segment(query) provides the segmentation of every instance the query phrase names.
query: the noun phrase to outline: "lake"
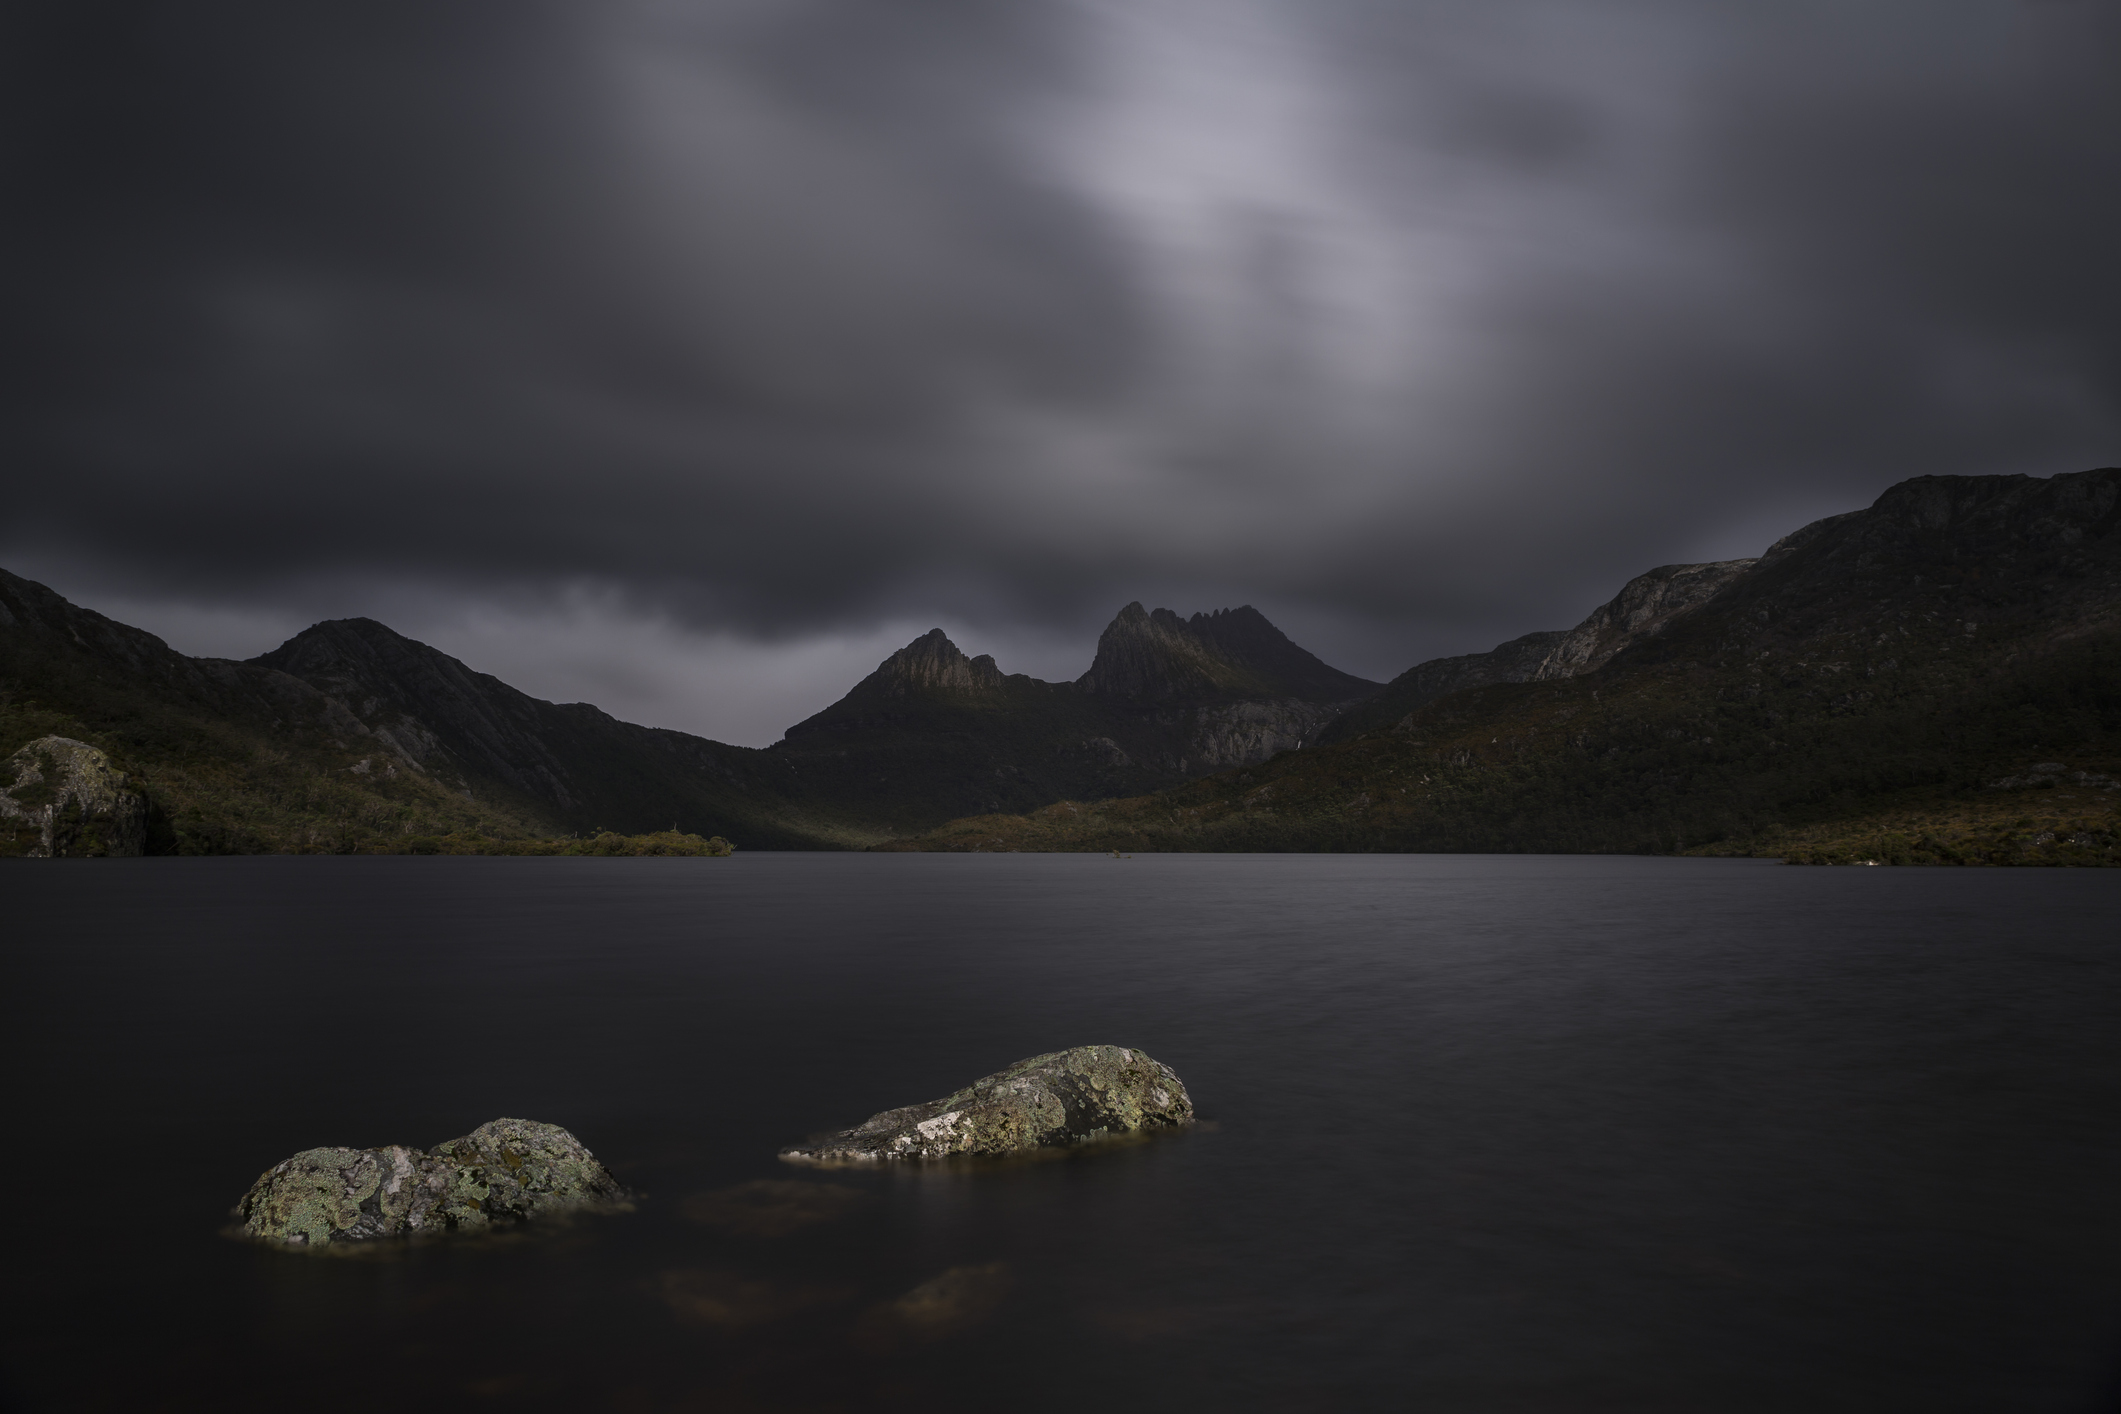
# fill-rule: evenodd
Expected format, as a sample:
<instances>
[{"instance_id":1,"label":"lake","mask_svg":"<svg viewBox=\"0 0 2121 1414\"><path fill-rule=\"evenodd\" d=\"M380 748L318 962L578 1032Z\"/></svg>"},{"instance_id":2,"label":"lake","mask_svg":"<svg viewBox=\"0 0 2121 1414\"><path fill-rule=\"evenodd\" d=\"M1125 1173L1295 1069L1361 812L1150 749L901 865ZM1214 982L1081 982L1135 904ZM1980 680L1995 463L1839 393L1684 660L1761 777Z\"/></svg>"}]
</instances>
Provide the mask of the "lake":
<instances>
[{"instance_id":1,"label":"lake","mask_svg":"<svg viewBox=\"0 0 2121 1414\"><path fill-rule=\"evenodd\" d=\"M1787 868L1769 862L1596 857L739 855L727 860L332 858L28 862L0 865L15 1225L4 1337L6 1395L22 1410L279 1409L750 1410L961 1409L1591 1411L2096 1411L2121 1401L2121 872ZM229 1208L265 1167L313 1145L435 1144L501 1115L566 1125L641 1196L636 1211L494 1237L339 1256L273 1251L222 1236ZM1180 1072L1205 1122L1187 1132L1030 1162L859 1171L790 1169L781 1145L945 1092L1023 1057L1086 1042L1140 1047Z\"/></svg>"}]
</instances>

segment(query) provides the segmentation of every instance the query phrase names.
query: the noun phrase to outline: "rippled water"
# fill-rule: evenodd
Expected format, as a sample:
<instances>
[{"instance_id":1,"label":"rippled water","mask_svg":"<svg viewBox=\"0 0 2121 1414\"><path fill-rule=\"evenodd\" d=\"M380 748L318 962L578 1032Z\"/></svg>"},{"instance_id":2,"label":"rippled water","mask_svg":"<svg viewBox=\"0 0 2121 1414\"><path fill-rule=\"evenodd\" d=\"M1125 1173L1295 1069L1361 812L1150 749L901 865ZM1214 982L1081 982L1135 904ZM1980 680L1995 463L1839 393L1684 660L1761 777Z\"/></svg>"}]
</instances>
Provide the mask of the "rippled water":
<instances>
[{"instance_id":1,"label":"rippled water","mask_svg":"<svg viewBox=\"0 0 2121 1414\"><path fill-rule=\"evenodd\" d=\"M1443 1411L2090 1411L2116 1407L2121 1320L2121 875L2100 872L1792 869L1757 862L1521 857L739 855L729 860L240 859L8 864L1 872L14 1233L4 1345L11 1396L25 1409L1417 1409ZM264 1250L217 1235L229 1206L265 1166L315 1144L435 1143L502 1114L566 1124L643 1197L638 1211L511 1239L437 1244L341 1259ZM1208 1124L1169 1138L1017 1165L816 1173L777 1164L778 1145L945 1091L1027 1055L1089 1041L1139 1046L1180 1071Z\"/></svg>"}]
</instances>

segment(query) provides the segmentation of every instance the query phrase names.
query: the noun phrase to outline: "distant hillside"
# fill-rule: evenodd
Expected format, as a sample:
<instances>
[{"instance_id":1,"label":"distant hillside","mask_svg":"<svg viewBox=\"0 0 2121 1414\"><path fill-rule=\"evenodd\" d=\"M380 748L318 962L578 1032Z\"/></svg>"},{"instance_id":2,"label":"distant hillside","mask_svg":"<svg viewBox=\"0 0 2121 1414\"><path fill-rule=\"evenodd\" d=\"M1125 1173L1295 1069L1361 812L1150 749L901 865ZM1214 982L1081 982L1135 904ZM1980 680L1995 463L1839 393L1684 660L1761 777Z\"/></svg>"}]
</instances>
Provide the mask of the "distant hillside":
<instances>
[{"instance_id":1,"label":"distant hillside","mask_svg":"<svg viewBox=\"0 0 2121 1414\"><path fill-rule=\"evenodd\" d=\"M831 824L802 821L776 786L789 769L757 752L617 722L592 707L543 703L369 620L317 624L276 651L246 663L179 655L153 636L72 604L43 586L0 571L0 757L37 736L64 735L105 749L155 806L149 852L215 853L375 848L413 837L448 835L509 839L611 830L637 835L670 829L736 838L753 847L832 844Z\"/></svg>"},{"instance_id":2,"label":"distant hillside","mask_svg":"<svg viewBox=\"0 0 2121 1414\"><path fill-rule=\"evenodd\" d=\"M1570 635L1533 635L1485 655L1420 665L1345 720L1348 739L1141 797L962 820L892 847L941 849L1569 851L1759 853L1831 862L2121 863L2121 469L2053 477L1921 477L1890 488L1871 508L1804 527L1756 561L1652 571Z\"/></svg>"},{"instance_id":3,"label":"distant hillside","mask_svg":"<svg viewBox=\"0 0 2121 1414\"><path fill-rule=\"evenodd\" d=\"M1383 686L1330 669L1248 607L1189 617L1129 604L1103 633L1092 668L1074 683L1045 683L966 656L939 631L921 637L771 749L753 750L617 721L590 705L545 703L368 619L323 622L249 663L195 658L0 571L0 756L46 735L100 746L148 795L152 852L399 849L432 835L459 847L606 831L724 835L744 848L1137 849L1673 851L1782 854L1800 858L2098 863L2117 858L2113 813L2121 790L2121 470L2052 477L1919 478L1892 488L1870 509L1804 527L1755 560L1665 567L1640 576L1573 630L1533 633L1486 653L1427 662Z\"/></svg>"},{"instance_id":4,"label":"distant hillside","mask_svg":"<svg viewBox=\"0 0 2121 1414\"><path fill-rule=\"evenodd\" d=\"M1719 591L1759 563L1755 558L1716 563L1664 566L1637 577L1572 630L1530 633L1486 653L1429 660L1392 679L1383 692L1332 723L1321 735L1321 744L1353 737L1397 721L1433 701L1472 687L1572 677L1597 670L1622 650L1663 631L1666 626L1703 605Z\"/></svg>"},{"instance_id":5,"label":"distant hillside","mask_svg":"<svg viewBox=\"0 0 2121 1414\"><path fill-rule=\"evenodd\" d=\"M1068 796L1148 791L1293 747L1377 685L1337 672L1294 645L1250 607L1187 619L1130 605L1107 630L1092 668L1079 683L1053 684L1001 673L990 658L968 659L938 630L922 637L770 750L755 750L617 721L590 705L546 703L370 619L328 620L249 662L186 658L152 636L71 604L45 587L0 571L0 757L43 735L67 736L105 749L154 806L153 851L201 853L387 849L433 835L468 840L670 831L726 836L745 848L856 848L977 810L1034 808Z\"/></svg>"},{"instance_id":6,"label":"distant hillside","mask_svg":"<svg viewBox=\"0 0 2121 1414\"><path fill-rule=\"evenodd\" d=\"M732 746L684 733L621 722L589 704L555 704L537 699L371 619L321 622L245 665L278 670L302 680L348 706L384 745L409 764L572 833L606 827L633 834L668 827L738 839L748 848L810 848L859 842L865 837L842 832L837 820L810 815L794 801L790 767L759 750Z\"/></svg>"}]
</instances>

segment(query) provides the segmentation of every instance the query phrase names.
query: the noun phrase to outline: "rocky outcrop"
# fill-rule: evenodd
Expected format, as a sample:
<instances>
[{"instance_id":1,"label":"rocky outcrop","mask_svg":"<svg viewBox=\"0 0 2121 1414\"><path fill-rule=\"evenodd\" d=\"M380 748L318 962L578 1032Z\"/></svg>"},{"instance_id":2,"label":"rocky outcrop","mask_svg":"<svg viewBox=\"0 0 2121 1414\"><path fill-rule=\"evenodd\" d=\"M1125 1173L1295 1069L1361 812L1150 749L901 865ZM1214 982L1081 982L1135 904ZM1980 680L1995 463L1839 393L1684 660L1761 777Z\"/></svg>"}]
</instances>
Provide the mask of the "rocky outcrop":
<instances>
[{"instance_id":1,"label":"rocky outcrop","mask_svg":"<svg viewBox=\"0 0 2121 1414\"><path fill-rule=\"evenodd\" d=\"M1075 684L1086 693L1157 701L1262 692L1264 688L1189 631L1186 622L1168 609L1147 610L1138 601L1125 606L1101 635L1091 668Z\"/></svg>"},{"instance_id":2,"label":"rocky outcrop","mask_svg":"<svg viewBox=\"0 0 2121 1414\"><path fill-rule=\"evenodd\" d=\"M554 1125L503 1117L425 1152L396 1145L374 1149L316 1148L295 1155L262 1174L234 1210L245 1236L284 1246L317 1247L395 1237L486 1229L571 1210L625 1207L625 1191L571 1132Z\"/></svg>"},{"instance_id":3,"label":"rocky outcrop","mask_svg":"<svg viewBox=\"0 0 2121 1414\"><path fill-rule=\"evenodd\" d=\"M1135 1049L1099 1044L1029 1058L932 1102L881 1112L857 1127L782 1151L782 1159L802 1163L858 1163L941 1158L956 1155L999 1155L1045 1147L1065 1147L1127 1132L1191 1124L1194 1117L1190 1096L1174 1071Z\"/></svg>"},{"instance_id":4,"label":"rocky outcrop","mask_svg":"<svg viewBox=\"0 0 2121 1414\"><path fill-rule=\"evenodd\" d=\"M972 693L999 688L1005 679L991 654L968 658L938 627L881 663L873 679L878 690L899 696L918 691Z\"/></svg>"},{"instance_id":5,"label":"rocky outcrop","mask_svg":"<svg viewBox=\"0 0 2121 1414\"><path fill-rule=\"evenodd\" d=\"M1764 560L1743 560L1658 567L1629 581L1614 598L1598 608L1572 630L1530 633L1484 653L1427 660L1392 680L1381 694L1344 714L1320 731L1319 742L1340 741L1402 720L1415 711L1450 694L1478 687L1568 678L1595 671L1625 649L1658 635L1673 623L1693 613Z\"/></svg>"},{"instance_id":6,"label":"rocky outcrop","mask_svg":"<svg viewBox=\"0 0 2121 1414\"><path fill-rule=\"evenodd\" d=\"M128 788L126 775L114 769L106 752L67 737L45 736L17 750L0 769L0 832L0 852L39 857L140 857L146 845L147 802L140 793Z\"/></svg>"},{"instance_id":7,"label":"rocky outcrop","mask_svg":"<svg viewBox=\"0 0 2121 1414\"><path fill-rule=\"evenodd\" d=\"M1614 599L1598 608L1579 625L1558 638L1532 673L1530 681L1572 677L1596 670L1625 648L1661 632L1672 621L1698 608L1756 563L1757 558L1731 561L1658 567L1628 582Z\"/></svg>"},{"instance_id":8,"label":"rocky outcrop","mask_svg":"<svg viewBox=\"0 0 2121 1414\"><path fill-rule=\"evenodd\" d=\"M1021 675L1003 675L991 655L969 657L938 627L894 653L830 707L788 728L784 736L798 747L880 726L892 727L919 721L933 709L1022 707L1024 689L1043 689L1048 696L1057 689Z\"/></svg>"},{"instance_id":9,"label":"rocky outcrop","mask_svg":"<svg viewBox=\"0 0 2121 1414\"><path fill-rule=\"evenodd\" d=\"M1199 709L1186 755L1180 761L1180 770L1189 775L1264 762L1282 751L1300 748L1340 714L1340 706L1289 699L1252 701Z\"/></svg>"}]
</instances>

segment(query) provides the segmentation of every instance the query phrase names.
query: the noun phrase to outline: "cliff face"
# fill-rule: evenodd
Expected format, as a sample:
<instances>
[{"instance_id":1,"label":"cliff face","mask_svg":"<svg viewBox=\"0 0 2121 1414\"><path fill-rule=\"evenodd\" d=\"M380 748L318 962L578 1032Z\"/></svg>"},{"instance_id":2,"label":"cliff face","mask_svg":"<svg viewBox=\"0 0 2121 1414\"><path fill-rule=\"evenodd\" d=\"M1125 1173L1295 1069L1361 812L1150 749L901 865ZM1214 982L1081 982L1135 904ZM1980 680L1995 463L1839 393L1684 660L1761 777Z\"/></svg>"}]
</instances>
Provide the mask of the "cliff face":
<instances>
[{"instance_id":1,"label":"cliff face","mask_svg":"<svg viewBox=\"0 0 2121 1414\"><path fill-rule=\"evenodd\" d=\"M1174 612L1162 608L1150 613L1137 601L1124 607L1101 635L1092 667L1076 682L1079 689L1090 694L1158 701L1226 696L1250 692L1267 696L1263 685L1209 647Z\"/></svg>"},{"instance_id":2,"label":"cliff face","mask_svg":"<svg viewBox=\"0 0 2121 1414\"><path fill-rule=\"evenodd\" d=\"M1299 749L1317 740L1323 730L1341 714L1338 705L1283 698L1198 708L1193 712L1176 766L1178 773L1188 777L1232 767L1263 762L1282 752Z\"/></svg>"},{"instance_id":3,"label":"cliff face","mask_svg":"<svg viewBox=\"0 0 2121 1414\"><path fill-rule=\"evenodd\" d=\"M969 659L940 629L935 629L891 657L857 691L874 684L874 690L896 696L924 693L976 694L1002 688L1004 679L991 654Z\"/></svg>"},{"instance_id":4,"label":"cliff face","mask_svg":"<svg viewBox=\"0 0 2121 1414\"><path fill-rule=\"evenodd\" d=\"M1763 560L1743 559L1734 561L1658 567L1629 581L1615 598L1595 610L1574 629L1528 634L1484 653L1424 661L1393 680L1375 697L1324 728L1322 741L1344 740L1396 721L1434 701L1471 688L1573 677L1598 670L1624 649L1661 633L1672 623L1697 610Z\"/></svg>"},{"instance_id":5,"label":"cliff face","mask_svg":"<svg viewBox=\"0 0 2121 1414\"><path fill-rule=\"evenodd\" d=\"M1756 558L1724 562L1663 566L1631 580L1614 599L1594 611L1585 621L1558 638L1528 678L1504 680L1541 680L1571 677L1597 670L1623 649L1662 632L1673 621L1702 607L1728 584L1760 562Z\"/></svg>"}]
</instances>

